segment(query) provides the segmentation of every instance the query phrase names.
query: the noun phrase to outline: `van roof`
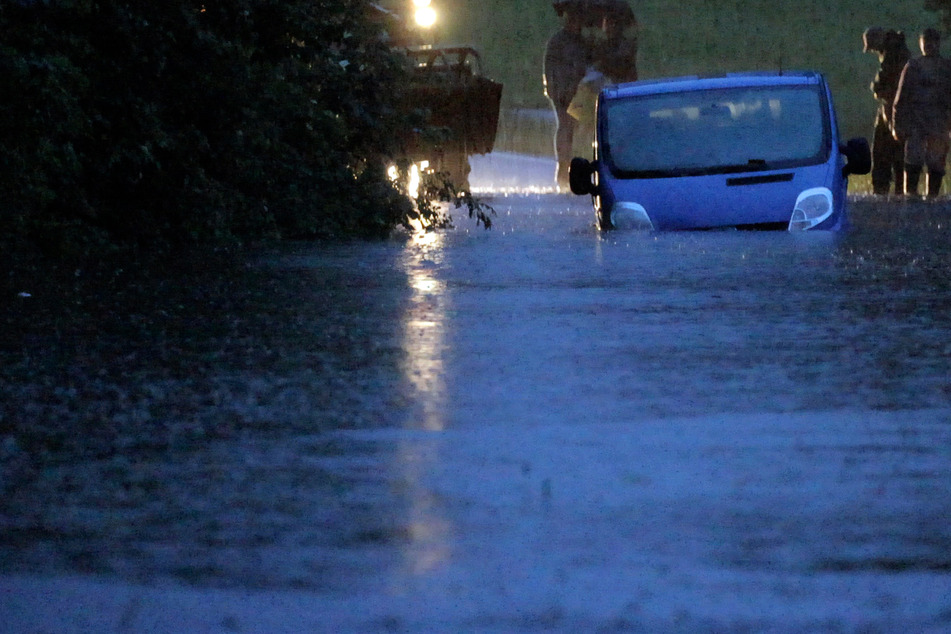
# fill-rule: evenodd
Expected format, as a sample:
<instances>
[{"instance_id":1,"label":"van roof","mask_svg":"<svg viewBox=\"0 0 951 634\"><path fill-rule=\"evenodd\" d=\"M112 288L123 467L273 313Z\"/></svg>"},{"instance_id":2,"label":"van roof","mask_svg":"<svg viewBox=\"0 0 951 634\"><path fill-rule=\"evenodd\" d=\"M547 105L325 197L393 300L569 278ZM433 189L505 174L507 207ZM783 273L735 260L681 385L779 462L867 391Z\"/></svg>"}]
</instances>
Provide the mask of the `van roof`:
<instances>
[{"instance_id":1,"label":"van roof","mask_svg":"<svg viewBox=\"0 0 951 634\"><path fill-rule=\"evenodd\" d=\"M610 99L642 95L712 89L786 85L816 85L824 82L823 75L815 71L761 71L757 72L740 72L701 76L697 75L645 80L605 87L603 91L605 98Z\"/></svg>"}]
</instances>

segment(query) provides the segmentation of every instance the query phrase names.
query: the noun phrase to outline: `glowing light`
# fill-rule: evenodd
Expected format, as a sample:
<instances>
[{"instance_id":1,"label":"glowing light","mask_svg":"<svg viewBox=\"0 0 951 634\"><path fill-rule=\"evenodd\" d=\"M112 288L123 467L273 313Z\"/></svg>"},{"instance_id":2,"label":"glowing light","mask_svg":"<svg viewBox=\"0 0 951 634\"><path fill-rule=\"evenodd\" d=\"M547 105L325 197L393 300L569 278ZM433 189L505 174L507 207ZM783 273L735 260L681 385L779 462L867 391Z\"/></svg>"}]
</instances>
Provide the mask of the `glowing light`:
<instances>
[{"instance_id":1,"label":"glowing light","mask_svg":"<svg viewBox=\"0 0 951 634\"><path fill-rule=\"evenodd\" d=\"M406 183L406 191L407 195L414 199L418 198L421 179L421 175L427 171L430 165L429 161L420 161L422 162L412 164L409 170L408 179ZM398 181L400 177L399 171L396 165L390 165L387 169L387 176L394 182Z\"/></svg>"},{"instance_id":2,"label":"glowing light","mask_svg":"<svg viewBox=\"0 0 951 634\"><path fill-rule=\"evenodd\" d=\"M437 20L437 14L434 8L428 6L420 8L416 11L415 18L417 25L426 29L433 27Z\"/></svg>"},{"instance_id":3,"label":"glowing light","mask_svg":"<svg viewBox=\"0 0 951 634\"><path fill-rule=\"evenodd\" d=\"M413 5L419 8L427 7L431 5L431 0L413 0Z\"/></svg>"},{"instance_id":4,"label":"glowing light","mask_svg":"<svg viewBox=\"0 0 951 634\"><path fill-rule=\"evenodd\" d=\"M407 186L407 193L414 200L418 198L420 181L420 171L417 165L413 164L410 170L409 179Z\"/></svg>"}]
</instances>

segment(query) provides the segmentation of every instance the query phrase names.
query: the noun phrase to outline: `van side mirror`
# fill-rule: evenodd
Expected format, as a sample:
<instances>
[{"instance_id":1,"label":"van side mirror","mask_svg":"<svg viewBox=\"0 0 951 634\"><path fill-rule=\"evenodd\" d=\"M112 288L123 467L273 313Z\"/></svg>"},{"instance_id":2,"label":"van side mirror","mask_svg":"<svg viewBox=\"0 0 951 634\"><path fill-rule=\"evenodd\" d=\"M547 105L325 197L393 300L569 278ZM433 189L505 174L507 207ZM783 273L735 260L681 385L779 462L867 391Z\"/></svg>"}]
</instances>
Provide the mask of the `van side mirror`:
<instances>
[{"instance_id":1,"label":"van side mirror","mask_svg":"<svg viewBox=\"0 0 951 634\"><path fill-rule=\"evenodd\" d=\"M872 160L870 147L868 141L863 138L853 138L839 148L841 153L846 157L846 164L842 169L843 176L847 177L852 174L859 175L869 174L872 167Z\"/></svg>"},{"instance_id":2,"label":"van side mirror","mask_svg":"<svg viewBox=\"0 0 951 634\"><path fill-rule=\"evenodd\" d=\"M591 161L580 157L576 157L571 160L569 167L569 185L571 192L577 195L585 195L594 193L595 189L592 179L595 169Z\"/></svg>"}]
</instances>

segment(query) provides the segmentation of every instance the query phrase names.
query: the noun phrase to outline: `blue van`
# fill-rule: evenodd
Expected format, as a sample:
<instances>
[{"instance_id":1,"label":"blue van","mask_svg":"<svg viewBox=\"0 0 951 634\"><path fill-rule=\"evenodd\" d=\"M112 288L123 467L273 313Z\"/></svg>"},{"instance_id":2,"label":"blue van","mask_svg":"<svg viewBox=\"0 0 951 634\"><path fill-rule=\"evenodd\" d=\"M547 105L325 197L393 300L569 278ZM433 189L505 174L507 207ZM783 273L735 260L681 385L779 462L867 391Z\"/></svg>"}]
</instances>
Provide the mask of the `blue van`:
<instances>
[{"instance_id":1,"label":"blue van","mask_svg":"<svg viewBox=\"0 0 951 634\"><path fill-rule=\"evenodd\" d=\"M856 138L841 146L831 93L825 78L817 72L763 72L729 74L713 77L685 77L608 86L600 91L593 161L575 157L569 171L571 192L592 197L600 229L635 227L662 231L709 229L837 230L846 226L847 182L849 174L867 174L872 166L868 141Z\"/></svg>"}]
</instances>

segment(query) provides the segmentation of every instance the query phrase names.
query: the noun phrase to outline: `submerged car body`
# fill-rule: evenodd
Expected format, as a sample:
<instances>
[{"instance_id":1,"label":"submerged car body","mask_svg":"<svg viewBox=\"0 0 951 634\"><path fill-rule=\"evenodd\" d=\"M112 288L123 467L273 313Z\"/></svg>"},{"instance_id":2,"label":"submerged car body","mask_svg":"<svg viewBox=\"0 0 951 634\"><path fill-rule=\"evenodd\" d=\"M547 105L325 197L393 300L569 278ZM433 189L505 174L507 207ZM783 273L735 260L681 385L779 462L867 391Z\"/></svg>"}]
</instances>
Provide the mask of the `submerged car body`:
<instances>
[{"instance_id":1,"label":"submerged car body","mask_svg":"<svg viewBox=\"0 0 951 634\"><path fill-rule=\"evenodd\" d=\"M601 229L631 226L657 230L686 230L723 228L800 230L817 229L835 230L846 226L847 175L868 173L872 164L867 141L857 138L840 147L838 127L829 87L823 76L817 72L733 73L715 77L687 77L608 86L599 95L594 161L576 157L571 166L571 190L578 195L591 195Z\"/></svg>"}]
</instances>

